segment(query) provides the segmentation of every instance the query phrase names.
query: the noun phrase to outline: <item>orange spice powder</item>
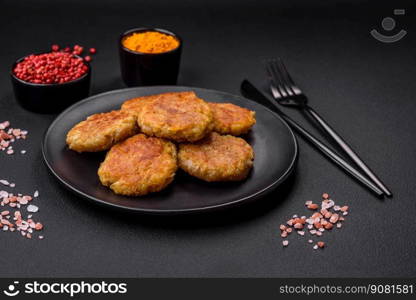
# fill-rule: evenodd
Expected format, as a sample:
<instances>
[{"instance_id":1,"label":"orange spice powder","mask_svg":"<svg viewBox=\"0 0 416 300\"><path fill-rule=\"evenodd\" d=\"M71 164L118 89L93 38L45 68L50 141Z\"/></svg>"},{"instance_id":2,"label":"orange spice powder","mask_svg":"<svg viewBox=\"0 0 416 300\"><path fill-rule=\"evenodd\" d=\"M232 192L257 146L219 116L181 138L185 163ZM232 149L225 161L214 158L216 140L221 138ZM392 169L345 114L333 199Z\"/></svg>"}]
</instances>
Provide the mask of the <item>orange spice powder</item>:
<instances>
[{"instance_id":1,"label":"orange spice powder","mask_svg":"<svg viewBox=\"0 0 416 300\"><path fill-rule=\"evenodd\" d=\"M161 53L171 51L179 46L179 42L176 38L171 35L166 34L155 31L148 31L144 32L137 32L125 37L122 41L123 46L128 49L138 52L147 53Z\"/></svg>"}]
</instances>

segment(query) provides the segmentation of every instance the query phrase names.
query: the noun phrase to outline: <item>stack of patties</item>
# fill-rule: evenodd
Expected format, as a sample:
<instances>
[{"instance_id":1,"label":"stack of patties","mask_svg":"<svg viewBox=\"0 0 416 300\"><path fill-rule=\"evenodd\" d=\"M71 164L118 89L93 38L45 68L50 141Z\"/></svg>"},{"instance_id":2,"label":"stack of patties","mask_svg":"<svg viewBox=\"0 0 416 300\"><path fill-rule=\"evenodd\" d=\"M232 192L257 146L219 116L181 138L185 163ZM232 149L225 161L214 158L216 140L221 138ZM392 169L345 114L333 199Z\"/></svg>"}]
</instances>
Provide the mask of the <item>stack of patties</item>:
<instances>
[{"instance_id":1,"label":"stack of patties","mask_svg":"<svg viewBox=\"0 0 416 300\"><path fill-rule=\"evenodd\" d=\"M67 141L69 148L78 152L96 152L110 149L100 166L98 172L101 183L109 187L117 194L137 196L159 191L172 182L178 166L189 174L206 181L236 181L245 179L253 165L254 153L252 147L243 139L235 136L247 133L255 123L255 112L229 103L208 103L191 92L173 92L136 98L125 101L120 110L92 115L76 125L68 132Z\"/></svg>"}]
</instances>

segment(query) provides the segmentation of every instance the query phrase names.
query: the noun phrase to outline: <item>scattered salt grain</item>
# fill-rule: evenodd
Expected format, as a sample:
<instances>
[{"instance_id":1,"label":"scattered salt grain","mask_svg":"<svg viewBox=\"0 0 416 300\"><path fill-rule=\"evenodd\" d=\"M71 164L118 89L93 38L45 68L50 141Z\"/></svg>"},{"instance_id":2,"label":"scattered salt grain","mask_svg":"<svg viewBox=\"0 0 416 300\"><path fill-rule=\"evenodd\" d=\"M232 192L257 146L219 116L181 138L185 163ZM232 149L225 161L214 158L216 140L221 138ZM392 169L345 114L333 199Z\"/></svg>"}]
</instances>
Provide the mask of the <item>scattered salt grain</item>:
<instances>
[{"instance_id":1,"label":"scattered salt grain","mask_svg":"<svg viewBox=\"0 0 416 300\"><path fill-rule=\"evenodd\" d=\"M0 123L0 130L3 130L9 126L8 121L4 121L6 122Z\"/></svg>"},{"instance_id":2,"label":"scattered salt grain","mask_svg":"<svg viewBox=\"0 0 416 300\"><path fill-rule=\"evenodd\" d=\"M38 222L38 223L35 224L34 229L39 231L40 230L44 229L43 228L43 224L42 224Z\"/></svg>"},{"instance_id":3,"label":"scattered salt grain","mask_svg":"<svg viewBox=\"0 0 416 300\"><path fill-rule=\"evenodd\" d=\"M31 205L33 204L29 205L28 204L27 210L28 212L32 212L33 213L37 212L39 208L35 205Z\"/></svg>"},{"instance_id":4,"label":"scattered salt grain","mask_svg":"<svg viewBox=\"0 0 416 300\"><path fill-rule=\"evenodd\" d=\"M24 205L28 204L28 200L27 199L22 197L23 198L18 199L18 202L23 205Z\"/></svg>"},{"instance_id":5,"label":"scattered salt grain","mask_svg":"<svg viewBox=\"0 0 416 300\"><path fill-rule=\"evenodd\" d=\"M284 240L282 243L284 247L288 246L289 242L288 240Z\"/></svg>"},{"instance_id":6,"label":"scattered salt grain","mask_svg":"<svg viewBox=\"0 0 416 300\"><path fill-rule=\"evenodd\" d=\"M322 205L321 203L322 209L326 209L327 210L332 207L334 206L334 201L330 199L322 201Z\"/></svg>"},{"instance_id":7,"label":"scattered salt grain","mask_svg":"<svg viewBox=\"0 0 416 300\"><path fill-rule=\"evenodd\" d=\"M14 151L9 143L13 143L17 140L22 139L26 139L26 136L28 132L26 130L22 130L18 128L9 128L11 122L7 121L3 121L5 122L0 123L0 150L4 151L5 150L7 149L6 153L10 155L14 153Z\"/></svg>"},{"instance_id":8,"label":"scattered salt grain","mask_svg":"<svg viewBox=\"0 0 416 300\"><path fill-rule=\"evenodd\" d=\"M39 192L37 190L34 192L34 196L35 198L39 196Z\"/></svg>"},{"instance_id":9,"label":"scattered salt grain","mask_svg":"<svg viewBox=\"0 0 416 300\"><path fill-rule=\"evenodd\" d=\"M311 203L313 204L310 204L306 207L311 210L315 210L319 208L318 204L317 204Z\"/></svg>"},{"instance_id":10,"label":"scattered salt grain","mask_svg":"<svg viewBox=\"0 0 416 300\"><path fill-rule=\"evenodd\" d=\"M346 219L342 216L346 216L348 213L349 206L343 206L335 205L335 202L330 198L329 194L325 193L322 196L323 200L320 206L310 201L305 201L305 206L310 210L314 211L310 217L302 216L300 219L296 213L291 219L286 221L286 225L280 225L281 235L285 239L292 230L296 230L299 235L303 236L307 233L317 236L322 236L325 232L330 231L335 226L340 229L342 225L341 222ZM320 241L312 248L316 249L325 247L325 242ZM283 240L284 246L288 246L288 240ZM305 226L307 226L308 231L304 231ZM311 239L307 243L314 243Z\"/></svg>"},{"instance_id":11,"label":"scattered salt grain","mask_svg":"<svg viewBox=\"0 0 416 300\"><path fill-rule=\"evenodd\" d=\"M294 224L294 228L297 229L303 229L304 225L303 227L303 224L299 223L295 223L297 224Z\"/></svg>"},{"instance_id":12,"label":"scattered salt grain","mask_svg":"<svg viewBox=\"0 0 416 300\"><path fill-rule=\"evenodd\" d=\"M334 224L335 223L339 220L339 215L335 213L330 217L329 221Z\"/></svg>"}]
</instances>

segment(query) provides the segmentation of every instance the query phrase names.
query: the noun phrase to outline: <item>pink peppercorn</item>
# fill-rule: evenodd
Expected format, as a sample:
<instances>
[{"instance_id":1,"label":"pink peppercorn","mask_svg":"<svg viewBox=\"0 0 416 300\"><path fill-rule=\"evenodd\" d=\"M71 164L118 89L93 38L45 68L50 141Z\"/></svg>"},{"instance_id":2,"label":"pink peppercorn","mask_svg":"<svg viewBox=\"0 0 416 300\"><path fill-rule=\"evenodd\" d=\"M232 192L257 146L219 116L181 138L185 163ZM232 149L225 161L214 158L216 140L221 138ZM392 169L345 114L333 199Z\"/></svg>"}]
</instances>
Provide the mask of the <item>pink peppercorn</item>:
<instances>
[{"instance_id":1,"label":"pink peppercorn","mask_svg":"<svg viewBox=\"0 0 416 300\"><path fill-rule=\"evenodd\" d=\"M81 55L83 51L84 48L82 46L76 45L73 47L73 54L77 55Z\"/></svg>"},{"instance_id":2,"label":"pink peppercorn","mask_svg":"<svg viewBox=\"0 0 416 300\"><path fill-rule=\"evenodd\" d=\"M75 56L70 53L62 52L51 52L38 55L29 55L16 65L13 72L16 77L22 80L33 83L44 84L52 84L68 82L82 77L88 70L88 68L81 58Z\"/></svg>"}]
</instances>

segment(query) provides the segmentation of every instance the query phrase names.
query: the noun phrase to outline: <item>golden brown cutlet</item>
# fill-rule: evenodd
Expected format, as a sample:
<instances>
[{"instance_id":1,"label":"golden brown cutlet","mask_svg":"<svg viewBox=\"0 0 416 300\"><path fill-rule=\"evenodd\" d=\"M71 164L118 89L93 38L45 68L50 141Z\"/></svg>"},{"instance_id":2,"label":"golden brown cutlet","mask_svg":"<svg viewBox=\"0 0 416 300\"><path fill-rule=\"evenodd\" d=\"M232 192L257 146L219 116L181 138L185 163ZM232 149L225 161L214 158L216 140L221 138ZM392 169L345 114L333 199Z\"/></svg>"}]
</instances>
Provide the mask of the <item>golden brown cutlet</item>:
<instances>
[{"instance_id":1,"label":"golden brown cutlet","mask_svg":"<svg viewBox=\"0 0 416 300\"><path fill-rule=\"evenodd\" d=\"M178 163L182 169L191 175L209 182L216 181L237 181L245 179L253 165L254 153L252 148L244 139L228 135L222 136L217 133L213 132L205 138L193 144L179 144Z\"/></svg>"},{"instance_id":2,"label":"golden brown cutlet","mask_svg":"<svg viewBox=\"0 0 416 300\"><path fill-rule=\"evenodd\" d=\"M117 110L109 112L95 114L90 116L85 120L75 125L67 134L66 141L70 149L80 152L96 152L106 150L118 142L137 133L138 129L135 116L125 111Z\"/></svg>"},{"instance_id":3,"label":"golden brown cutlet","mask_svg":"<svg viewBox=\"0 0 416 300\"><path fill-rule=\"evenodd\" d=\"M122 110L127 111L133 114L137 117L142 108L145 104L153 101L158 98L161 95L160 94L154 95L145 96L134 98L127 100L122 104L121 109Z\"/></svg>"},{"instance_id":4,"label":"golden brown cutlet","mask_svg":"<svg viewBox=\"0 0 416 300\"><path fill-rule=\"evenodd\" d=\"M239 106L229 103L209 103L210 106L213 113L213 119L214 125L213 130L221 134L228 134L238 136L247 133L253 126L256 122L255 117L255 112Z\"/></svg>"},{"instance_id":5,"label":"golden brown cutlet","mask_svg":"<svg viewBox=\"0 0 416 300\"><path fill-rule=\"evenodd\" d=\"M177 155L176 146L171 142L155 137L148 137L143 134L138 134L112 147L101 164L98 171L99 178L102 184L111 188L117 194L136 196L144 195L162 190L173 180L177 167Z\"/></svg>"},{"instance_id":6,"label":"golden brown cutlet","mask_svg":"<svg viewBox=\"0 0 416 300\"><path fill-rule=\"evenodd\" d=\"M178 142L191 142L199 140L212 130L212 113L208 104L197 96L194 92L176 92L161 94L154 100L146 102L140 109L138 116L138 123L142 132L148 135L169 139Z\"/></svg>"}]
</instances>

